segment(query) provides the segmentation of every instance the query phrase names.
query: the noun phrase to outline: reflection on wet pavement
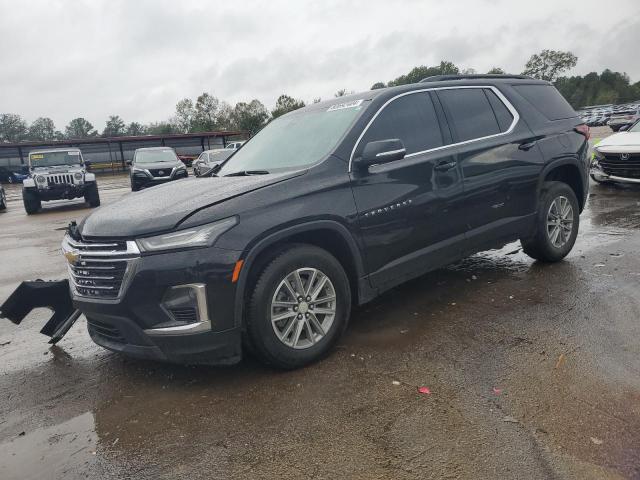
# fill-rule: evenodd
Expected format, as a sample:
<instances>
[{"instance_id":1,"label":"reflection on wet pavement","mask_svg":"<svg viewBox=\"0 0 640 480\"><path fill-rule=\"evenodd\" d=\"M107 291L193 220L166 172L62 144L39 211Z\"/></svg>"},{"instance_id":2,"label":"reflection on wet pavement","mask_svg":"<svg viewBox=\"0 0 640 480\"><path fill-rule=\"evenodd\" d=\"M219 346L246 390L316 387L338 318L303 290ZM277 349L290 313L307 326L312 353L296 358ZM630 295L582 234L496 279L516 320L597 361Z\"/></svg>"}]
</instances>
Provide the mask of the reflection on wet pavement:
<instances>
[{"instance_id":1,"label":"reflection on wet pavement","mask_svg":"<svg viewBox=\"0 0 640 480\"><path fill-rule=\"evenodd\" d=\"M47 312L37 312L20 327L0 324L0 443L0 478L309 478L574 478L587 479L640 478L640 363L639 236L640 188L592 185L577 245L567 261L544 266L526 257L517 241L497 251L484 252L400 286L354 312L351 325L335 352L322 362L295 372L277 372L250 360L229 368L190 367L135 361L103 350L91 343L81 320L59 346L51 349L37 332ZM83 208L55 209L45 215L26 218L14 202L4 220L2 264L7 265L25 245L30 253L21 272L1 270L0 294L6 295L20 277L41 275L51 279L64 274L65 267L54 248L62 234L56 227L89 211ZM108 203L126 191L124 184L104 195ZM431 395L417 394L417 386L429 386Z\"/></svg>"}]
</instances>

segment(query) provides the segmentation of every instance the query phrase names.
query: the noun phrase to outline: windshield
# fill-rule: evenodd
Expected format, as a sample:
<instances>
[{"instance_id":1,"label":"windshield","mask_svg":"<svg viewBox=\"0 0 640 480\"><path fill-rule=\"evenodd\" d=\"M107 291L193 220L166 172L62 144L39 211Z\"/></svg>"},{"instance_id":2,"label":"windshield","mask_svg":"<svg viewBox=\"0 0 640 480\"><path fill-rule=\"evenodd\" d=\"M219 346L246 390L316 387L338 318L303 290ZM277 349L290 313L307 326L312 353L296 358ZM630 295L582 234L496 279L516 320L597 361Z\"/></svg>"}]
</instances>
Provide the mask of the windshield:
<instances>
[{"instance_id":1,"label":"windshield","mask_svg":"<svg viewBox=\"0 0 640 480\"><path fill-rule=\"evenodd\" d=\"M156 163L167 162L171 162L175 163L177 161L177 157L175 153L172 149L164 149L160 150L147 150L137 151L135 154L134 162L141 164Z\"/></svg>"},{"instance_id":2,"label":"windshield","mask_svg":"<svg viewBox=\"0 0 640 480\"><path fill-rule=\"evenodd\" d=\"M71 165L77 165L82 164L80 152L76 150L74 151L39 152L30 153L29 157L29 161L32 168L41 167Z\"/></svg>"},{"instance_id":3,"label":"windshield","mask_svg":"<svg viewBox=\"0 0 640 480\"><path fill-rule=\"evenodd\" d=\"M628 131L636 133L640 133L640 121L638 122L636 122Z\"/></svg>"},{"instance_id":4,"label":"windshield","mask_svg":"<svg viewBox=\"0 0 640 480\"><path fill-rule=\"evenodd\" d=\"M295 112L272 121L230 158L218 173L219 176L246 171L259 171L270 172L313 165L328 155L362 109L362 99L326 108Z\"/></svg>"}]
</instances>

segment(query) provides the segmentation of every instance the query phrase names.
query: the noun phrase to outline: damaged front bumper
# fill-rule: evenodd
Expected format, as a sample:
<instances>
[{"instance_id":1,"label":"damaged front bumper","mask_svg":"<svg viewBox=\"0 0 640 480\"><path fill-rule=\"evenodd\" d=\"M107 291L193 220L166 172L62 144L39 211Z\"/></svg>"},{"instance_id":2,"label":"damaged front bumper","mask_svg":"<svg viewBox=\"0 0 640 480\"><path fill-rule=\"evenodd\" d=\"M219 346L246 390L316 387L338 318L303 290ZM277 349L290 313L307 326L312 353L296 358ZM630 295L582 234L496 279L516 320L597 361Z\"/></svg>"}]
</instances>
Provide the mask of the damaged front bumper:
<instances>
[{"instance_id":1,"label":"damaged front bumper","mask_svg":"<svg viewBox=\"0 0 640 480\"><path fill-rule=\"evenodd\" d=\"M0 307L0 318L7 318L18 326L26 316L35 308L49 308L53 313L40 332L50 338L49 343L54 344L64 337L71 327L79 317L81 312L73 306L68 280L48 281L38 280L34 281L24 281L18 287Z\"/></svg>"},{"instance_id":2,"label":"damaged front bumper","mask_svg":"<svg viewBox=\"0 0 640 480\"><path fill-rule=\"evenodd\" d=\"M640 178L635 178L627 177L612 175L605 173L598 165L593 165L590 170L590 174L594 180L602 182L608 182L606 181L625 183L636 184L640 184Z\"/></svg>"}]
</instances>

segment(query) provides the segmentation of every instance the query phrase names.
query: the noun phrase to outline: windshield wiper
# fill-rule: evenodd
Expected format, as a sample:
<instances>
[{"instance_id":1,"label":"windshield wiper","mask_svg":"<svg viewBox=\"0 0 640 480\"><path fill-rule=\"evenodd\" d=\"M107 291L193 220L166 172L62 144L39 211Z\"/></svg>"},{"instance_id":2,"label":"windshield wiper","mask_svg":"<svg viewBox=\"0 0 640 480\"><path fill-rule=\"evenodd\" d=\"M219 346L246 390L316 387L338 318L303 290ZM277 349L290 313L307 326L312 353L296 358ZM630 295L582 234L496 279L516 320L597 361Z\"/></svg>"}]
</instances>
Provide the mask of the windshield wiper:
<instances>
[{"instance_id":1,"label":"windshield wiper","mask_svg":"<svg viewBox=\"0 0 640 480\"><path fill-rule=\"evenodd\" d=\"M225 177L238 176L245 176L260 175L264 175L269 174L269 172L265 170L246 170L244 171L240 171L224 175Z\"/></svg>"}]
</instances>

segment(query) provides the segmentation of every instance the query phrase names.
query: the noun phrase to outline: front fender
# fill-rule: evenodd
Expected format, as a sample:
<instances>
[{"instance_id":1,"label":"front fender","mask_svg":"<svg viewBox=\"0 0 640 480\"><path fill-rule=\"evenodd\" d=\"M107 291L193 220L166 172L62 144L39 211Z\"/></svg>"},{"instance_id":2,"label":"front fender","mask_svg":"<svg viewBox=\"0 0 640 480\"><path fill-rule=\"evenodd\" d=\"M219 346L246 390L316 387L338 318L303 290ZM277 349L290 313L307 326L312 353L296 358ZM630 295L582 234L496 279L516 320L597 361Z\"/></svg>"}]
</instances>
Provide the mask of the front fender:
<instances>
[{"instance_id":1,"label":"front fender","mask_svg":"<svg viewBox=\"0 0 640 480\"><path fill-rule=\"evenodd\" d=\"M346 226L334 220L316 220L287 227L270 234L251 244L245 251L242 256L244 260L243 266L237 283L235 303L235 322L237 327L242 324L244 305L244 296L249 274L258 257L270 247L281 241L298 234L319 229L325 230L329 229L339 234L348 246L354 261L357 276L359 280L365 276L364 263L361 252L355 240ZM368 286L363 282L358 282L360 291ZM373 295L369 291L363 294L366 299Z\"/></svg>"},{"instance_id":2,"label":"front fender","mask_svg":"<svg viewBox=\"0 0 640 480\"><path fill-rule=\"evenodd\" d=\"M23 180L23 187L26 188L35 188L36 186L35 180L32 178L27 178Z\"/></svg>"},{"instance_id":3,"label":"front fender","mask_svg":"<svg viewBox=\"0 0 640 480\"><path fill-rule=\"evenodd\" d=\"M85 176L85 182L89 183L90 182L94 182L96 181L96 177L94 173L86 173Z\"/></svg>"}]
</instances>

